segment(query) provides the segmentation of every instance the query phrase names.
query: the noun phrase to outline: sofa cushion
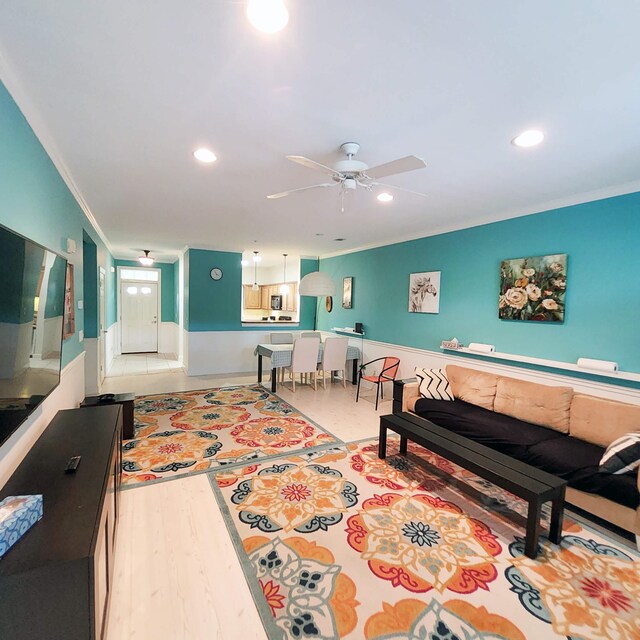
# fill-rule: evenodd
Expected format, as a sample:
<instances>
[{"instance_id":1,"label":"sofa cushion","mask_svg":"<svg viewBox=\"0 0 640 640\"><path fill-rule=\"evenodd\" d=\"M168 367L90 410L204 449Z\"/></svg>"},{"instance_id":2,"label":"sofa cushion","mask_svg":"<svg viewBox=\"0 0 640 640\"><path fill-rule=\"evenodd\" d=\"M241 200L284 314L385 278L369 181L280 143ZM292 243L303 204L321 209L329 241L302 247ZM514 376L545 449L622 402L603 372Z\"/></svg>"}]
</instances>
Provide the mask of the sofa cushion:
<instances>
[{"instance_id":1,"label":"sofa cushion","mask_svg":"<svg viewBox=\"0 0 640 640\"><path fill-rule=\"evenodd\" d=\"M494 401L498 376L488 373L455 365L447 365L446 368L447 375L455 398L462 400L468 403L492 410L494 405Z\"/></svg>"},{"instance_id":2,"label":"sofa cushion","mask_svg":"<svg viewBox=\"0 0 640 640\"><path fill-rule=\"evenodd\" d=\"M415 374L419 384L419 392L422 397L430 399L449 401L453 401L454 399L449 382L444 369L428 369L416 367Z\"/></svg>"},{"instance_id":3,"label":"sofa cushion","mask_svg":"<svg viewBox=\"0 0 640 640\"><path fill-rule=\"evenodd\" d=\"M570 435L606 448L614 440L630 432L640 429L640 406L615 401L582 394L575 394L572 401L570 415Z\"/></svg>"},{"instance_id":4,"label":"sofa cushion","mask_svg":"<svg viewBox=\"0 0 640 640\"><path fill-rule=\"evenodd\" d=\"M531 423L554 429L563 433L569 433L570 411L573 392L572 387L562 387L543 385L511 378L502 377L498 380L494 405L494 411Z\"/></svg>"},{"instance_id":5,"label":"sofa cushion","mask_svg":"<svg viewBox=\"0 0 640 640\"><path fill-rule=\"evenodd\" d=\"M449 402L419 398L415 404L415 412L420 416L440 426L504 453L526 461L526 454L531 446L551 438L558 438L558 432L527 423L477 406L460 400Z\"/></svg>"},{"instance_id":6,"label":"sofa cushion","mask_svg":"<svg viewBox=\"0 0 640 640\"><path fill-rule=\"evenodd\" d=\"M640 466L640 432L636 432L627 434L613 441L607 448L600 461L599 470L604 473L621 474L631 472Z\"/></svg>"},{"instance_id":7,"label":"sofa cushion","mask_svg":"<svg viewBox=\"0 0 640 640\"><path fill-rule=\"evenodd\" d=\"M599 472L599 462L605 450L601 447L566 435L556 435L557 437L534 445L528 450L526 462L543 470L565 479L571 487L601 496L633 509L640 505L640 494L637 487L637 479L633 474L617 475Z\"/></svg>"}]
</instances>

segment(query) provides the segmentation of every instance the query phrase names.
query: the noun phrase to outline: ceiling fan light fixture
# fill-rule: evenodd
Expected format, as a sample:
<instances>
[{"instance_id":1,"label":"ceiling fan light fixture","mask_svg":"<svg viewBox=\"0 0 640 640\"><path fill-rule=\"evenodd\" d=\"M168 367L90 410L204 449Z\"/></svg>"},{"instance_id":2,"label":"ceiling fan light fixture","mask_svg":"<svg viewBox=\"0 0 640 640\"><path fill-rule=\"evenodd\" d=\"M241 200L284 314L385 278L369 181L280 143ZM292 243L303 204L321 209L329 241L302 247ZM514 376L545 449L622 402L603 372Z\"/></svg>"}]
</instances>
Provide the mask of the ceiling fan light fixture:
<instances>
[{"instance_id":1,"label":"ceiling fan light fixture","mask_svg":"<svg viewBox=\"0 0 640 640\"><path fill-rule=\"evenodd\" d=\"M514 138L511 142L515 146L526 148L535 146L541 143L545 137L543 131L532 129L523 132Z\"/></svg>"},{"instance_id":2,"label":"ceiling fan light fixture","mask_svg":"<svg viewBox=\"0 0 640 640\"><path fill-rule=\"evenodd\" d=\"M377 200L384 203L390 202L394 199L393 195L387 192L383 192L379 194L378 193Z\"/></svg>"},{"instance_id":3,"label":"ceiling fan light fixture","mask_svg":"<svg viewBox=\"0 0 640 640\"><path fill-rule=\"evenodd\" d=\"M154 258L153 258L149 256L150 250L145 250L143 251L144 255L139 256L138 259L139 263L144 266L149 267L153 265L155 261Z\"/></svg>"},{"instance_id":4,"label":"ceiling fan light fixture","mask_svg":"<svg viewBox=\"0 0 640 640\"><path fill-rule=\"evenodd\" d=\"M269 34L278 32L285 28L288 23L289 18L289 14L283 0L249 0L247 4L246 14L248 21L258 30Z\"/></svg>"},{"instance_id":5,"label":"ceiling fan light fixture","mask_svg":"<svg viewBox=\"0 0 640 640\"><path fill-rule=\"evenodd\" d=\"M206 148L197 148L193 153L194 157L199 161L203 163L212 163L217 160L217 156L210 150Z\"/></svg>"}]
</instances>

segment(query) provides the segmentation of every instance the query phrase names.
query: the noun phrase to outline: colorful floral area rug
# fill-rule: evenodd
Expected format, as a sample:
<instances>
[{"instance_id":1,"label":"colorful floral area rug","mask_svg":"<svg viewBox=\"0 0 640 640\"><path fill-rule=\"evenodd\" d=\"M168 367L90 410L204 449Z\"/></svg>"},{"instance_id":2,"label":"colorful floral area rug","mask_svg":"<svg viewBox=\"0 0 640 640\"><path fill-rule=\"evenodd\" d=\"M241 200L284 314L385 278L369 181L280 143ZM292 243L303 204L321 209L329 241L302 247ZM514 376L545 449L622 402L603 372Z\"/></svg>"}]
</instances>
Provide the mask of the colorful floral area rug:
<instances>
[{"instance_id":1,"label":"colorful floral area rug","mask_svg":"<svg viewBox=\"0 0 640 640\"><path fill-rule=\"evenodd\" d=\"M269 638L341 638L389 640L515 640L557 638L578 639L640 639L640 557L631 549L566 516L562 544L557 547L544 538L536 561L524 556L524 530L510 516L527 511L520 500L442 458L410 444L409 456L390 455L385 462L377 459L377 441L368 441L217 472L210 477ZM388 449L397 452L398 440L393 439Z\"/></svg>"},{"instance_id":2,"label":"colorful floral area rug","mask_svg":"<svg viewBox=\"0 0 640 640\"><path fill-rule=\"evenodd\" d=\"M343 442L311 421L289 404L260 385L247 385L140 397L136 399L134 413L135 439L126 441L123 447L123 483L128 486L165 480L222 466L242 465L254 460L280 455L302 449L309 451Z\"/></svg>"}]
</instances>

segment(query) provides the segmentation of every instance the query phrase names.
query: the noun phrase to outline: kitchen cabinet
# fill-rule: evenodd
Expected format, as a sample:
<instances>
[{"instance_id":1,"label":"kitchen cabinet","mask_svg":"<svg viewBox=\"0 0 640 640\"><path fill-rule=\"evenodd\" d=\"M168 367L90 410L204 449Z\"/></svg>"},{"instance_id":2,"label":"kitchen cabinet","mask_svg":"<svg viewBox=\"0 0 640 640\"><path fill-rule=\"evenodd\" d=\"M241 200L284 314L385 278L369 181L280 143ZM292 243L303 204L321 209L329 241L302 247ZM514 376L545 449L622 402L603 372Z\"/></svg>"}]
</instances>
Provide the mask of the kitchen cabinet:
<instances>
[{"instance_id":1,"label":"kitchen cabinet","mask_svg":"<svg viewBox=\"0 0 640 640\"><path fill-rule=\"evenodd\" d=\"M283 296L283 311L297 312L297 283L288 283L289 289L289 293Z\"/></svg>"},{"instance_id":2,"label":"kitchen cabinet","mask_svg":"<svg viewBox=\"0 0 640 640\"><path fill-rule=\"evenodd\" d=\"M261 308L265 310L270 310L270 299L269 286L264 285L260 287L261 299Z\"/></svg>"},{"instance_id":3,"label":"kitchen cabinet","mask_svg":"<svg viewBox=\"0 0 640 640\"><path fill-rule=\"evenodd\" d=\"M249 309L261 309L261 289L254 291L251 285L243 285L244 295L244 308Z\"/></svg>"}]
</instances>

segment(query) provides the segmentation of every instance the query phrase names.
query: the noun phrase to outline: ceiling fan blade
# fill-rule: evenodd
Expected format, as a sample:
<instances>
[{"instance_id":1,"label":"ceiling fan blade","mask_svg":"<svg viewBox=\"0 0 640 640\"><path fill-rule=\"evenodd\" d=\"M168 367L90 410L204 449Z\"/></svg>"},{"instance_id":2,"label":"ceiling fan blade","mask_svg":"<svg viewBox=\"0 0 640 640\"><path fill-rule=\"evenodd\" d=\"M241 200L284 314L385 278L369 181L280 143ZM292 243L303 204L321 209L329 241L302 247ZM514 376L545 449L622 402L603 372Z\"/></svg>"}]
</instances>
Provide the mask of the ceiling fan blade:
<instances>
[{"instance_id":1,"label":"ceiling fan blade","mask_svg":"<svg viewBox=\"0 0 640 640\"><path fill-rule=\"evenodd\" d=\"M416 156L411 155L403 158L397 159L393 161L367 169L365 173L369 178L376 179L387 176L407 172L426 167L426 162L422 159Z\"/></svg>"},{"instance_id":2,"label":"ceiling fan blade","mask_svg":"<svg viewBox=\"0 0 640 640\"><path fill-rule=\"evenodd\" d=\"M388 184L376 182L371 182L368 186L375 187L382 187L387 188L393 190L400 191L423 197L430 197L426 194L422 193L403 188Z\"/></svg>"},{"instance_id":3,"label":"ceiling fan blade","mask_svg":"<svg viewBox=\"0 0 640 640\"><path fill-rule=\"evenodd\" d=\"M309 186L291 190L279 193L273 194L267 196L268 199L276 199L284 197L294 193L313 189L320 188L333 187L340 183L335 182L333 183L326 183Z\"/></svg>"},{"instance_id":4,"label":"ceiling fan blade","mask_svg":"<svg viewBox=\"0 0 640 640\"><path fill-rule=\"evenodd\" d=\"M310 159L303 156L286 156L287 159L291 161L311 169L317 170L332 176L340 176L340 173L329 167L320 163L314 161Z\"/></svg>"}]
</instances>

